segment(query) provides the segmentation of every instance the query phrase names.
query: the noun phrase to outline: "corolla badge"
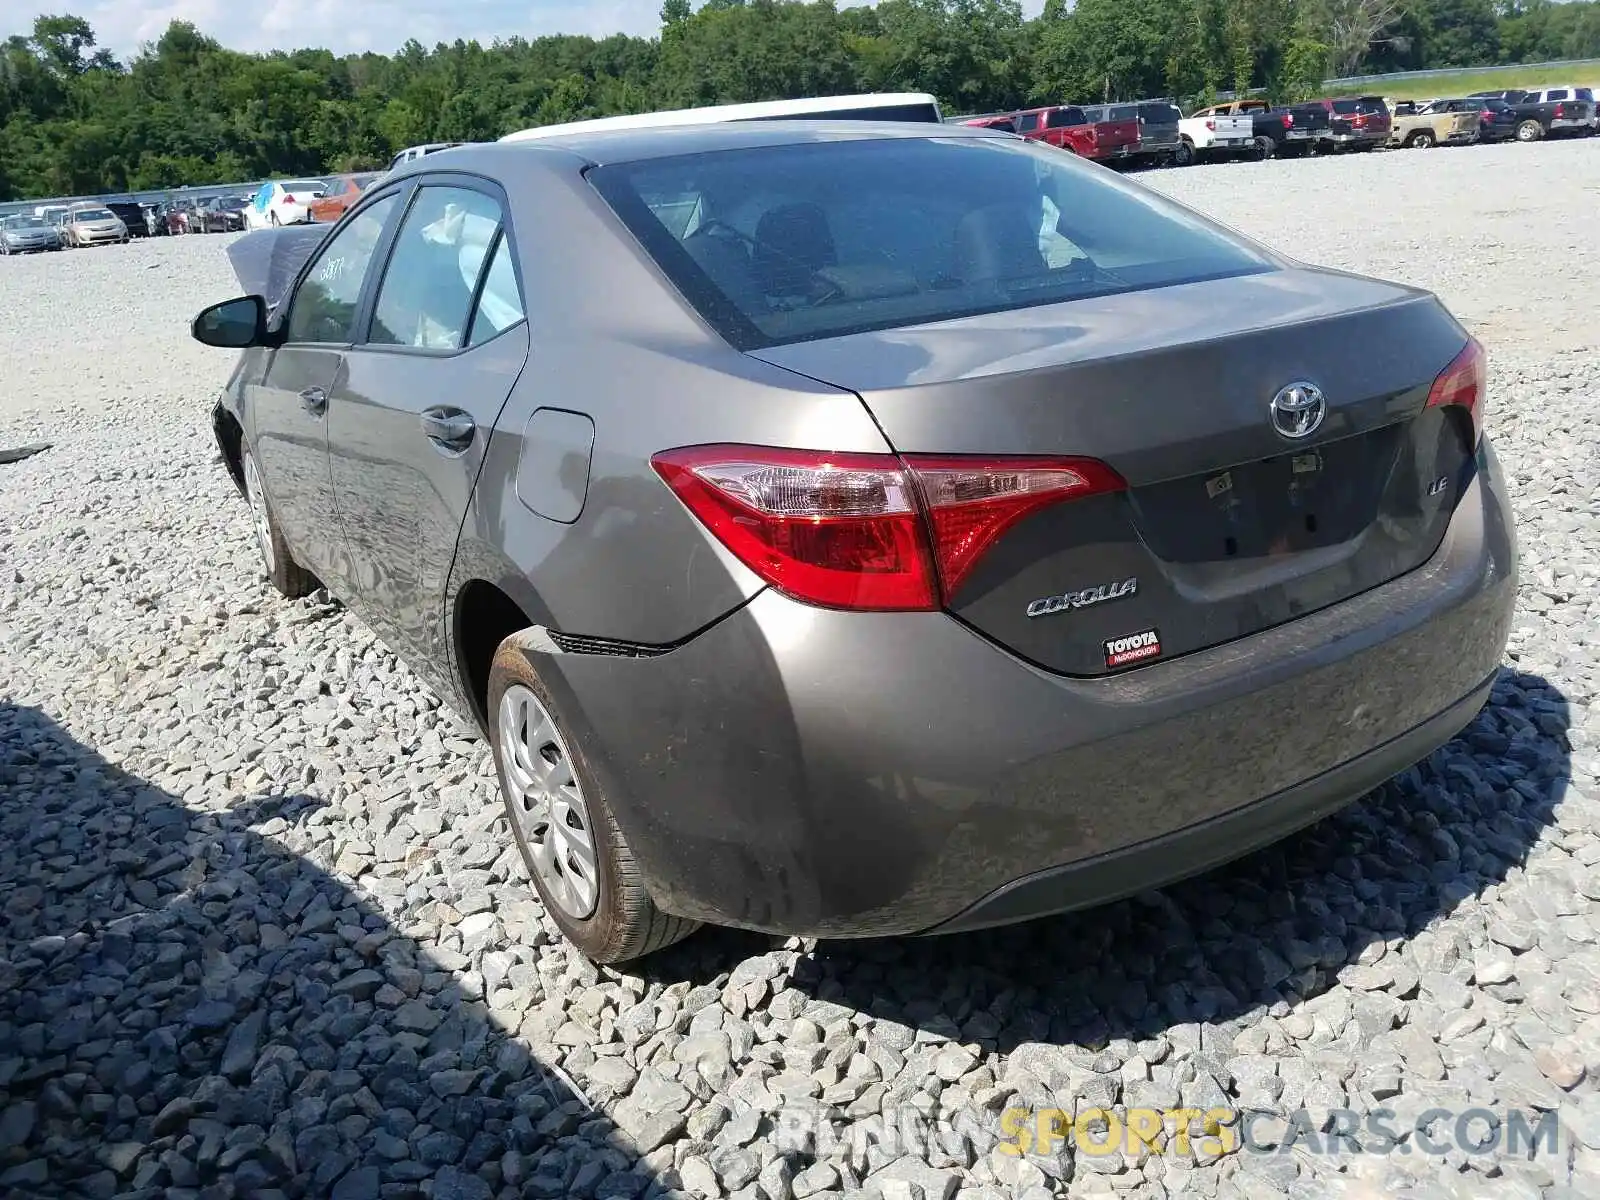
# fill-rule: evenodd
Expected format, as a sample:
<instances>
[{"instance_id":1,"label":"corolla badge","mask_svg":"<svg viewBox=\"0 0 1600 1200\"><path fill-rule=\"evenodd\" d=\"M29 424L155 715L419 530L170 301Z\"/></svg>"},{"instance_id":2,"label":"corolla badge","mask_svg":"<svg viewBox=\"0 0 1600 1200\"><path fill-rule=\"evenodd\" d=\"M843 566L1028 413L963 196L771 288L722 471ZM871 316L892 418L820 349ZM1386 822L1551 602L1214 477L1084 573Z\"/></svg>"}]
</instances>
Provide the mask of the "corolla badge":
<instances>
[{"instance_id":1,"label":"corolla badge","mask_svg":"<svg viewBox=\"0 0 1600 1200\"><path fill-rule=\"evenodd\" d=\"M1134 576L1123 581L1037 599L1027 606L1026 615L1032 618L1085 607L1130 596L1136 593L1138 582Z\"/></svg>"},{"instance_id":2,"label":"corolla badge","mask_svg":"<svg viewBox=\"0 0 1600 1200\"><path fill-rule=\"evenodd\" d=\"M1285 386L1277 392L1270 403L1270 416L1274 427L1279 434L1290 439L1300 439L1311 435L1320 427L1326 414L1327 405L1324 395L1317 386L1308 382L1300 381Z\"/></svg>"}]
</instances>

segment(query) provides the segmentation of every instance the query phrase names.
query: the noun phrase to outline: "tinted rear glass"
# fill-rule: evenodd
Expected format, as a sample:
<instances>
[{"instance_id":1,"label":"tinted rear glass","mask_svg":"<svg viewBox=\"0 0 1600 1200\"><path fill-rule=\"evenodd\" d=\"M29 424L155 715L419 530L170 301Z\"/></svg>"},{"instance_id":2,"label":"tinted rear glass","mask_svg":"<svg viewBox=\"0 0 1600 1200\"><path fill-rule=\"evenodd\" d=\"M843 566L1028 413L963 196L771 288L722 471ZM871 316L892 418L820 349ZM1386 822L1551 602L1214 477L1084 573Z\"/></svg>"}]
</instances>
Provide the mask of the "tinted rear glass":
<instances>
[{"instance_id":1,"label":"tinted rear glass","mask_svg":"<svg viewBox=\"0 0 1600 1200\"><path fill-rule=\"evenodd\" d=\"M1580 87L1575 89L1574 94L1575 98L1579 100L1592 102L1594 98L1592 89L1587 87Z\"/></svg>"},{"instance_id":2,"label":"tinted rear glass","mask_svg":"<svg viewBox=\"0 0 1600 1200\"><path fill-rule=\"evenodd\" d=\"M1114 121L1136 120L1138 109L1134 106L1113 106L1108 110L1108 119Z\"/></svg>"},{"instance_id":3,"label":"tinted rear glass","mask_svg":"<svg viewBox=\"0 0 1600 1200\"><path fill-rule=\"evenodd\" d=\"M1089 119L1084 112L1076 109L1067 108L1055 110L1049 113L1046 122L1047 128L1063 128L1083 125Z\"/></svg>"},{"instance_id":4,"label":"tinted rear glass","mask_svg":"<svg viewBox=\"0 0 1600 1200\"><path fill-rule=\"evenodd\" d=\"M1146 123L1161 124L1176 124L1181 118L1181 114L1175 106L1164 104L1151 103L1138 106L1139 115Z\"/></svg>"},{"instance_id":5,"label":"tinted rear glass","mask_svg":"<svg viewBox=\"0 0 1600 1200\"><path fill-rule=\"evenodd\" d=\"M1270 270L1270 262L1182 208L1051 148L1007 140L937 137L838 141L725 151L598 167L588 177L683 295L730 342L742 350Z\"/></svg>"},{"instance_id":6,"label":"tinted rear glass","mask_svg":"<svg viewBox=\"0 0 1600 1200\"><path fill-rule=\"evenodd\" d=\"M1332 111L1339 114L1347 115L1354 114L1361 110L1359 106L1359 102L1354 100L1336 100L1331 103Z\"/></svg>"}]
</instances>

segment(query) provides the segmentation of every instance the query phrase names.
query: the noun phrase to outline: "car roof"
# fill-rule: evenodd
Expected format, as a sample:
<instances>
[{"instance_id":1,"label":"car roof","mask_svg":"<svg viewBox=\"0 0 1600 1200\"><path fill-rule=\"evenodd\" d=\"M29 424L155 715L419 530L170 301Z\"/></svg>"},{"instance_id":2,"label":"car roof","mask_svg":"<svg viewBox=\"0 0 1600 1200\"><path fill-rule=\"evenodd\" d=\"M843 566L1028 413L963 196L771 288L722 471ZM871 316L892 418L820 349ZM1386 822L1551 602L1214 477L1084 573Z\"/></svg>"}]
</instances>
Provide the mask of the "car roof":
<instances>
[{"instance_id":1,"label":"car roof","mask_svg":"<svg viewBox=\"0 0 1600 1200\"><path fill-rule=\"evenodd\" d=\"M467 144L408 162L392 172L391 179L452 169L475 170L493 176L498 168L515 169L515 164L533 154L563 154L593 166L728 150L853 141L928 138L1012 139L1012 134L982 127L915 122L760 120L642 129L607 129L569 133L524 141Z\"/></svg>"}]
</instances>

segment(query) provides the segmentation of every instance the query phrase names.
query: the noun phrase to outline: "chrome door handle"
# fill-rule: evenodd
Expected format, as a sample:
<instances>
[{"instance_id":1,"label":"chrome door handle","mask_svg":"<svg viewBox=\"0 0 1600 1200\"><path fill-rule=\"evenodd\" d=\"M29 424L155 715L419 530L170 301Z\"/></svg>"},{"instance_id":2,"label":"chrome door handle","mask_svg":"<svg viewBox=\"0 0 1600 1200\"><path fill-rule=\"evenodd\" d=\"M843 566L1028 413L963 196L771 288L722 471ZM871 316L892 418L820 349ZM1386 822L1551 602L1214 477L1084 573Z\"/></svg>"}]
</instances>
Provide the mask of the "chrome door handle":
<instances>
[{"instance_id":1,"label":"chrome door handle","mask_svg":"<svg viewBox=\"0 0 1600 1200\"><path fill-rule=\"evenodd\" d=\"M447 452L458 452L466 449L471 443L475 433L475 423L469 414L459 409L440 406L424 410L419 417L419 423L424 434L435 447Z\"/></svg>"},{"instance_id":2,"label":"chrome door handle","mask_svg":"<svg viewBox=\"0 0 1600 1200\"><path fill-rule=\"evenodd\" d=\"M327 394L324 388L317 386L310 386L299 392L299 397L304 409L312 414L319 415L326 411L327 403Z\"/></svg>"}]
</instances>

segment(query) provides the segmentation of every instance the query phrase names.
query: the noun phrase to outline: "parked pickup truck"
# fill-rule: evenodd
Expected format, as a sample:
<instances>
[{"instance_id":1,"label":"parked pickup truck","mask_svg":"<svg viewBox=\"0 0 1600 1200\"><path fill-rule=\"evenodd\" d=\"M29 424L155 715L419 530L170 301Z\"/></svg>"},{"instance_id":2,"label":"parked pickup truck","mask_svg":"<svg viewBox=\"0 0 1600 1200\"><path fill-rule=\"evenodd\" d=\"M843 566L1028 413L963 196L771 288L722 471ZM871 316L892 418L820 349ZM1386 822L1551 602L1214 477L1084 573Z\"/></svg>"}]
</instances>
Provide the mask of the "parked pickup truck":
<instances>
[{"instance_id":1,"label":"parked pickup truck","mask_svg":"<svg viewBox=\"0 0 1600 1200\"><path fill-rule=\"evenodd\" d=\"M1392 117L1389 143L1392 147L1415 148L1428 148L1443 144L1469 144L1479 139L1479 111L1452 111L1439 106L1437 102L1421 106L1400 102L1395 107Z\"/></svg>"},{"instance_id":2,"label":"parked pickup truck","mask_svg":"<svg viewBox=\"0 0 1600 1200\"><path fill-rule=\"evenodd\" d=\"M1527 92L1528 98L1540 102L1557 102L1569 100L1587 101L1593 108L1591 119L1591 130L1600 132L1600 104L1597 100L1594 88L1586 86L1560 85Z\"/></svg>"},{"instance_id":3,"label":"parked pickup truck","mask_svg":"<svg viewBox=\"0 0 1600 1200\"><path fill-rule=\"evenodd\" d=\"M1255 139L1252 117L1246 112L1218 111L1232 106L1223 105L1199 110L1180 122L1180 135L1183 143L1173 157L1175 165L1188 165L1200 158L1255 153L1261 150Z\"/></svg>"},{"instance_id":4,"label":"parked pickup truck","mask_svg":"<svg viewBox=\"0 0 1600 1200\"><path fill-rule=\"evenodd\" d=\"M1127 158L1138 143L1138 124L1136 119L1091 121L1082 107L1063 105L1021 111L1015 115L1015 131L1026 138L1041 141L1092 160L1102 162Z\"/></svg>"},{"instance_id":5,"label":"parked pickup truck","mask_svg":"<svg viewBox=\"0 0 1600 1200\"><path fill-rule=\"evenodd\" d=\"M1084 106L1083 111L1090 124L1095 128L1097 144L1109 147L1103 158L1120 160L1133 158L1140 152L1141 132L1138 104L1127 104Z\"/></svg>"},{"instance_id":6,"label":"parked pickup truck","mask_svg":"<svg viewBox=\"0 0 1600 1200\"><path fill-rule=\"evenodd\" d=\"M1321 140L1322 147L1338 151L1368 151L1388 143L1392 126L1390 110L1381 96L1361 96L1318 100L1309 102L1323 108L1330 117L1329 131Z\"/></svg>"},{"instance_id":7,"label":"parked pickup truck","mask_svg":"<svg viewBox=\"0 0 1600 1200\"><path fill-rule=\"evenodd\" d=\"M1543 100L1541 94L1512 89L1472 94L1473 99L1491 98L1503 100L1511 109L1516 120L1516 140L1523 142L1532 142L1547 136L1581 136L1592 132L1595 107L1593 102L1578 100Z\"/></svg>"}]
</instances>

